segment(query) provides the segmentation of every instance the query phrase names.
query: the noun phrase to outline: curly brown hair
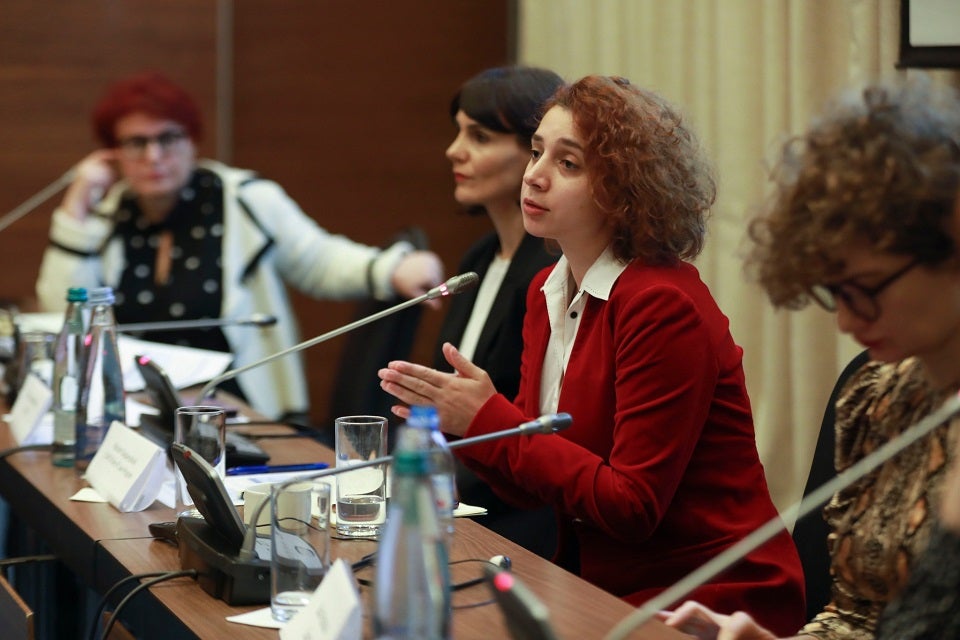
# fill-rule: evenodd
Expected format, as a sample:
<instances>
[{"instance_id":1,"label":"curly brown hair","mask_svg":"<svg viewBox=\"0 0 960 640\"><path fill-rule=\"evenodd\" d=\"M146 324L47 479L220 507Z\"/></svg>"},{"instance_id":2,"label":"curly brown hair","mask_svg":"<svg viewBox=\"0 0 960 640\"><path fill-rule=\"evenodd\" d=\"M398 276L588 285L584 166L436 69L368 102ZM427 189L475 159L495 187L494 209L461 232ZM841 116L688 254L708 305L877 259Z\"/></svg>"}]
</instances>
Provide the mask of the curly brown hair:
<instances>
[{"instance_id":1,"label":"curly brown hair","mask_svg":"<svg viewBox=\"0 0 960 640\"><path fill-rule=\"evenodd\" d=\"M662 265L695 258L703 248L707 215L716 197L716 186L711 167L694 134L685 124L679 112L662 97L618 77L588 76L559 90L546 106L559 106L569 110L582 141L593 200L610 217L613 231L612 252L623 262L638 258L647 264Z\"/></svg>"},{"instance_id":2,"label":"curly brown hair","mask_svg":"<svg viewBox=\"0 0 960 640\"><path fill-rule=\"evenodd\" d=\"M953 90L934 87L927 77L896 84L872 84L859 91L843 93L805 133L786 142L771 177L776 188L756 218L750 222L749 235L754 244L747 259L748 269L776 306L798 309L810 302L809 288L837 277L845 268L844 249L860 242L878 251L910 256L927 265L937 265L952 257L956 251L949 224L960 184L960 101Z\"/></svg>"}]
</instances>

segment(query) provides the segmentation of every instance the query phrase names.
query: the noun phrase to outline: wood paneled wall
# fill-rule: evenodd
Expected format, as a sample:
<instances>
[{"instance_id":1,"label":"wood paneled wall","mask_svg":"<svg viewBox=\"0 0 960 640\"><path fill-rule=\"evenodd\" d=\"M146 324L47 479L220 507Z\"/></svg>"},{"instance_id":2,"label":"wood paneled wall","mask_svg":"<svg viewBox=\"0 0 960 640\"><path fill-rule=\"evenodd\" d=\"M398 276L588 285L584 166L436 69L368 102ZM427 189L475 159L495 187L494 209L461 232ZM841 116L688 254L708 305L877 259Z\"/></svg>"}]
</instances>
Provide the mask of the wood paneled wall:
<instances>
[{"instance_id":1,"label":"wood paneled wall","mask_svg":"<svg viewBox=\"0 0 960 640\"><path fill-rule=\"evenodd\" d=\"M324 227L371 244L382 244L406 224L422 226L452 275L463 251L490 226L485 220L461 217L452 198L452 179L443 152L454 134L447 112L450 96L462 81L483 68L508 62L511 9L509 0L366 0L358 3L333 0L167 0L161 2L71 1L39 4L31 0L5 0L0 35L0 213L6 213L56 178L94 147L88 119L93 102L108 81L143 68L158 68L194 92L204 111L208 133L200 151L214 157L218 148L232 149L231 157L222 159L276 180ZM0 234L0 298L29 304L56 197ZM342 345L335 340L307 352L314 418L322 417ZM313 300L293 294L305 339L350 321L353 304ZM426 312L415 348L415 358L428 361L442 313ZM227 65L230 101L217 104L218 61ZM217 140L219 106L230 116L227 140ZM218 40L218 24L230 24L226 37ZM228 45L229 58L218 57L218 46Z\"/></svg>"}]
</instances>

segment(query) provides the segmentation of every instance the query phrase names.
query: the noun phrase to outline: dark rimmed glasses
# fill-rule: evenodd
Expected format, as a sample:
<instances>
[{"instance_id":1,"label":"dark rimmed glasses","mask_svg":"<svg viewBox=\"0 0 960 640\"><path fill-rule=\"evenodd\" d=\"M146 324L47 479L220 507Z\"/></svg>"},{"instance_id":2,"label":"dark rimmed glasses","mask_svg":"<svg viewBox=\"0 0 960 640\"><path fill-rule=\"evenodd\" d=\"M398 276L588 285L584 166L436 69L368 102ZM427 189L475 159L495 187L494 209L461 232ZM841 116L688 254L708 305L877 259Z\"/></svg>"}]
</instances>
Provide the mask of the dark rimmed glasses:
<instances>
[{"instance_id":1,"label":"dark rimmed glasses","mask_svg":"<svg viewBox=\"0 0 960 640\"><path fill-rule=\"evenodd\" d=\"M131 136L119 140L117 145L125 156L131 159L138 159L144 157L151 143L156 143L162 153L167 154L189 136L183 129L168 129L155 136Z\"/></svg>"},{"instance_id":2,"label":"dark rimmed glasses","mask_svg":"<svg viewBox=\"0 0 960 640\"><path fill-rule=\"evenodd\" d=\"M809 291L811 298L825 309L832 312L837 310L837 300L842 301L853 314L863 320L870 322L877 320L881 314L881 310L876 298L884 290L920 263L920 259L915 259L871 287L867 287L851 282L845 282L828 285L821 284L812 286Z\"/></svg>"}]
</instances>

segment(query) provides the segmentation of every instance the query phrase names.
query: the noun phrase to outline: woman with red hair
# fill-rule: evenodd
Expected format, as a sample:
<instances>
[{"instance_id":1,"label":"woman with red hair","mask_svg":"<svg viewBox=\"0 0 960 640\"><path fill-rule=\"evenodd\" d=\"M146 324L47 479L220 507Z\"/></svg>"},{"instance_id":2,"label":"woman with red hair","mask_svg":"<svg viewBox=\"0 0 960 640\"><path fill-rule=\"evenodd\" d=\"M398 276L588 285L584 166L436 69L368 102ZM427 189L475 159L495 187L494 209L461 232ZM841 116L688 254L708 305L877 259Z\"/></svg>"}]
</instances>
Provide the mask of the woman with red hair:
<instances>
[{"instance_id":1,"label":"woman with red hair","mask_svg":"<svg viewBox=\"0 0 960 640\"><path fill-rule=\"evenodd\" d=\"M551 505L556 511L559 528L557 563L636 605L649 599L776 516L758 455L739 348L732 339L726 319L691 263L703 246L706 216L715 196L715 181L696 139L674 108L657 95L619 78L588 76L554 95L533 137L531 156L523 179L521 202L525 230L558 245L563 254L558 263L541 271L528 288L519 394L514 402L496 392L487 374L446 343L444 353L455 373L447 373L406 362L393 362L380 372L383 388L405 403L437 405L444 430L458 436L477 436L511 427L545 413L563 411L573 415L573 427L556 435L502 439L456 450L461 459L506 500L518 505ZM787 530L695 593L720 610L746 609L773 628L789 632L803 622L804 610L803 580L799 560ZM405 417L409 409L398 404L394 412Z\"/></svg>"},{"instance_id":2,"label":"woman with red hair","mask_svg":"<svg viewBox=\"0 0 960 640\"><path fill-rule=\"evenodd\" d=\"M45 253L36 288L43 309L62 309L67 287L113 286L116 293L116 318L121 323L218 318L242 318L264 311L278 316L277 326L259 333L237 326L187 331L144 333L142 338L234 353L234 366L242 366L291 347L299 341L297 325L286 293L286 283L312 296L336 299L389 298L395 293L411 298L440 283L443 268L435 254L415 251L405 242L382 251L326 232L302 211L280 186L253 173L197 158L197 144L203 135L200 112L190 95L163 75L150 72L126 78L110 86L93 110L92 127L102 146L79 163L75 177L53 217L50 246ZM264 415L303 419L309 408L301 359L295 354L241 374L234 389Z\"/></svg>"}]
</instances>

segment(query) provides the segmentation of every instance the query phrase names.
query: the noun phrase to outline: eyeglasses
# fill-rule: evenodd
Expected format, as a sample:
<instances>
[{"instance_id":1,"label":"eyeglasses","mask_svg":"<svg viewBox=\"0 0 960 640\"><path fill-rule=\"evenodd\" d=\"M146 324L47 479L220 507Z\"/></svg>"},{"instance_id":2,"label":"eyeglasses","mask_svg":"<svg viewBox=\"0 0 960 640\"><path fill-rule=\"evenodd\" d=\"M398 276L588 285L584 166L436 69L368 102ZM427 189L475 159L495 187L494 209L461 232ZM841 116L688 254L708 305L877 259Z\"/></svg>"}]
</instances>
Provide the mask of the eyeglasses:
<instances>
[{"instance_id":1,"label":"eyeglasses","mask_svg":"<svg viewBox=\"0 0 960 640\"><path fill-rule=\"evenodd\" d=\"M880 317L881 311L876 298L880 293L920 263L919 259L915 259L893 273L872 287L867 287L850 282L827 285L820 284L811 286L809 292L814 301L828 311L837 311L837 300L841 300L854 315L870 323Z\"/></svg>"},{"instance_id":2,"label":"eyeglasses","mask_svg":"<svg viewBox=\"0 0 960 640\"><path fill-rule=\"evenodd\" d=\"M171 129L162 132L155 136L132 136L118 140L118 146L127 158L134 159L138 159L144 157L151 143L156 143L160 151L165 154L170 152L182 141L189 136L185 131L178 129Z\"/></svg>"}]
</instances>

